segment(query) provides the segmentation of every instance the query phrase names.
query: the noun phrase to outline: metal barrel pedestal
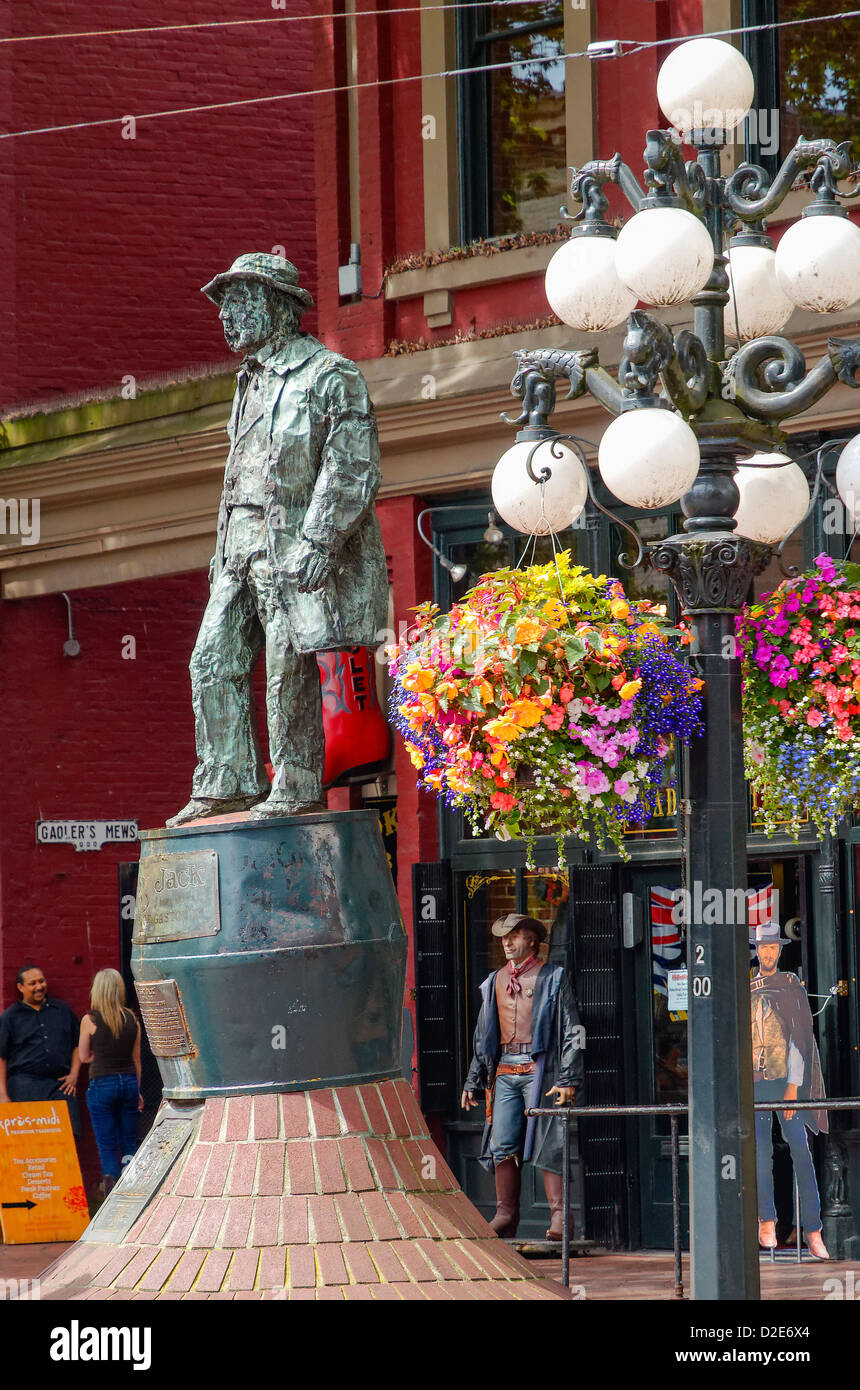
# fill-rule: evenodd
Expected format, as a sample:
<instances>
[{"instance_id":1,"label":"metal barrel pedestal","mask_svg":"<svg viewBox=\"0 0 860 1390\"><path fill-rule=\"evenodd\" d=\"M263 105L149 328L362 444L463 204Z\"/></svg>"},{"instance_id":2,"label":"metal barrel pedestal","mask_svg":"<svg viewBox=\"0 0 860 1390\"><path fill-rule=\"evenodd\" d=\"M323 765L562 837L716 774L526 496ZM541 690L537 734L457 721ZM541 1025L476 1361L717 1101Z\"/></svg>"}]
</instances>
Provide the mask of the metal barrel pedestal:
<instances>
[{"instance_id":1,"label":"metal barrel pedestal","mask_svg":"<svg viewBox=\"0 0 860 1390\"><path fill-rule=\"evenodd\" d=\"M407 940L375 816L361 811L268 820L226 819L143 833L132 963L145 1026L164 1080L164 1100L153 1128L80 1240L42 1278L41 1298L497 1299L568 1298L561 1286L533 1276L531 1266L502 1242L466 1198L437 1148L399 1066Z\"/></svg>"}]
</instances>

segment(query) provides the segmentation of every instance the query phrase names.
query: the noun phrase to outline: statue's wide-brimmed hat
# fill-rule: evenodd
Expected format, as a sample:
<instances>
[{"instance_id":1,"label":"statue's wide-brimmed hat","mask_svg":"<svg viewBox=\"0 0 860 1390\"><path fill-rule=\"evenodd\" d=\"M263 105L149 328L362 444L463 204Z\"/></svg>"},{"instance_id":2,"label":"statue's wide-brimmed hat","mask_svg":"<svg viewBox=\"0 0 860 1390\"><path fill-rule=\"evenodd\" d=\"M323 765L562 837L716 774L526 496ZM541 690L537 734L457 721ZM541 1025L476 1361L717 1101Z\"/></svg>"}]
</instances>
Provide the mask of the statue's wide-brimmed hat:
<instances>
[{"instance_id":1,"label":"statue's wide-brimmed hat","mask_svg":"<svg viewBox=\"0 0 860 1390\"><path fill-rule=\"evenodd\" d=\"M209 283L202 287L202 292L220 307L225 290L233 282L250 279L263 282L281 293L294 299L305 309L313 306L313 298L307 290L299 286L297 268L284 257L263 253L248 253L237 258L230 269L215 276Z\"/></svg>"},{"instance_id":2,"label":"statue's wide-brimmed hat","mask_svg":"<svg viewBox=\"0 0 860 1390\"><path fill-rule=\"evenodd\" d=\"M543 942L546 938L547 933L545 927L539 920L529 916L517 913L512 913L496 920L491 927L492 934L497 937L504 937L517 928L522 927L529 929L537 935L539 941Z\"/></svg>"},{"instance_id":3,"label":"statue's wide-brimmed hat","mask_svg":"<svg viewBox=\"0 0 860 1390\"><path fill-rule=\"evenodd\" d=\"M756 926L750 934L750 944L756 946L771 944L791 944L788 938L781 935L781 929L779 923L774 921L769 921Z\"/></svg>"}]
</instances>

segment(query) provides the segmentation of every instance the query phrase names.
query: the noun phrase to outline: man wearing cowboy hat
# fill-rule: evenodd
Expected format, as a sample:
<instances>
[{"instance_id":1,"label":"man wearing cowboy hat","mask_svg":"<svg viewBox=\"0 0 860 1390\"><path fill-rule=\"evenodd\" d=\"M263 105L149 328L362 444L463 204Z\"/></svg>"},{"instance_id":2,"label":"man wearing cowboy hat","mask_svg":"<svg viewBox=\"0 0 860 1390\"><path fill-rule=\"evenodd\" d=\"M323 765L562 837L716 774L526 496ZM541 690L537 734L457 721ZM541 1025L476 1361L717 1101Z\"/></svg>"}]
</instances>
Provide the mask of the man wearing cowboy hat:
<instances>
[{"instance_id":1,"label":"man wearing cowboy hat","mask_svg":"<svg viewBox=\"0 0 860 1390\"><path fill-rule=\"evenodd\" d=\"M301 315L314 301L299 284L296 266L281 256L254 253L241 256L202 290L218 306L226 340L232 351L243 353L228 429L230 444L217 524L217 545L210 569L210 595L190 663L198 763L192 782L192 799L167 825L253 807L253 819L320 810L324 746L318 652L376 644L388 610L386 561L373 503L381 476L375 418L364 380L357 367L300 330ZM253 719L251 672L264 648L270 761L275 772L270 789Z\"/></svg>"},{"instance_id":2,"label":"man wearing cowboy hat","mask_svg":"<svg viewBox=\"0 0 860 1390\"><path fill-rule=\"evenodd\" d=\"M491 973L481 986L482 1006L474 1036L474 1053L460 1101L465 1110L477 1104L475 1091L484 1088L487 1112L480 1162L495 1175L497 1210L490 1225L502 1237L514 1237L518 1224L522 1161L531 1161L542 1170L551 1219L546 1239L562 1240L562 1128L549 1117L525 1120L525 1109L539 1106L544 1085L557 1105L571 1105L582 1082L584 1036L567 972L561 967L541 963L538 951L547 931L538 919L513 912L493 923L491 930L502 942L507 965Z\"/></svg>"},{"instance_id":3,"label":"man wearing cowboy hat","mask_svg":"<svg viewBox=\"0 0 860 1390\"><path fill-rule=\"evenodd\" d=\"M781 936L779 923L771 921L755 927L753 941L761 968L751 980L751 1014L755 1102L823 1099L825 1093L807 993L797 975L777 970L781 947L789 942ZM799 1193L800 1217L808 1249L818 1259L830 1258L822 1239L819 1191L805 1128L816 1132L828 1130L827 1111L799 1111L787 1108L777 1110L783 1135L789 1146ZM769 1250L776 1246L773 1180L772 1111L757 1112L755 1118L760 1245Z\"/></svg>"}]
</instances>

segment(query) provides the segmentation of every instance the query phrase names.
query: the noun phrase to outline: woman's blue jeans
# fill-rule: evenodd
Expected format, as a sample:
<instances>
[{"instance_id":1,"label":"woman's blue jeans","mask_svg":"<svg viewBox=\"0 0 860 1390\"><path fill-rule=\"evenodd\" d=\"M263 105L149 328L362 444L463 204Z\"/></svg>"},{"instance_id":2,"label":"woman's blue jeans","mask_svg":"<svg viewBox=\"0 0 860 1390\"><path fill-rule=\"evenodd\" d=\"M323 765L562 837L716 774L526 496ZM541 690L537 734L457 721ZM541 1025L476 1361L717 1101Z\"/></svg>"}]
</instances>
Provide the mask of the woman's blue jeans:
<instances>
[{"instance_id":1,"label":"woman's blue jeans","mask_svg":"<svg viewBox=\"0 0 860 1390\"><path fill-rule=\"evenodd\" d=\"M136 1076L124 1074L99 1077L90 1081L86 1095L87 1104L94 1130L103 1176L118 1178L122 1167L138 1149L137 1137L139 1090Z\"/></svg>"}]
</instances>

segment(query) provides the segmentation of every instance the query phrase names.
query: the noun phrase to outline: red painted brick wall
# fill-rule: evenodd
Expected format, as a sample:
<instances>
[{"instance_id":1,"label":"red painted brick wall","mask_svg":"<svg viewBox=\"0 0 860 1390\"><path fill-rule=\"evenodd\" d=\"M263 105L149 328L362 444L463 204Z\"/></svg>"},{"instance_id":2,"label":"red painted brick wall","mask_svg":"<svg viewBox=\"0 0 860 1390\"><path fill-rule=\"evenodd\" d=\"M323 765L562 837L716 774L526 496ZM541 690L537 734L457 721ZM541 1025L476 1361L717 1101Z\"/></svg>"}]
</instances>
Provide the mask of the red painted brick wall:
<instances>
[{"instance_id":1,"label":"red painted brick wall","mask_svg":"<svg viewBox=\"0 0 860 1390\"><path fill-rule=\"evenodd\" d=\"M96 970L117 964L117 862L138 858L136 845L115 846L85 853L64 845L36 845L35 824L38 819L101 818L138 820L143 828L160 824L187 800L195 756L187 667L208 589L203 572L71 593L74 634L82 646L79 657L67 659L62 650L67 633L66 605L60 595L3 604L0 614L0 705L4 713L3 795L0 799L0 937L3 943L2 1006L15 999L14 974L22 961L30 957L43 967L52 990L79 1011L86 1007L90 983ZM122 659L124 637L135 637L136 658Z\"/></svg>"},{"instance_id":2,"label":"red painted brick wall","mask_svg":"<svg viewBox=\"0 0 860 1390\"><path fill-rule=\"evenodd\" d=\"M0 406L94 388L118 388L125 374L143 378L230 359L215 313L198 288L242 252L283 245L314 295L317 289L314 212L314 152L311 98L138 121L135 140L123 139L118 124L0 141ZM311 89L317 23L304 21L134 36L51 41L3 47L0 65L0 128L10 131ZM0 18L0 33L35 34L249 17L277 18L270 5L237 7L226 0L190 0L132 9L120 0L69 0L58 8L19 0ZM290 15L307 12L311 0L291 0ZM313 313L303 323L314 332Z\"/></svg>"},{"instance_id":3,"label":"red painted brick wall","mask_svg":"<svg viewBox=\"0 0 860 1390\"><path fill-rule=\"evenodd\" d=\"M36 845L35 824L38 819L138 819L143 828L160 824L187 800L195 756L187 665L208 590L205 573L192 574L71 593L74 634L82 646L78 658L65 658L62 648L67 635L66 605L60 595L3 604L0 610L0 702L4 725L2 795L0 799L0 946L2 950L1 1007L16 1000L15 975L20 965L32 960L43 968L52 993L68 1002L79 1015L88 1007L90 984L96 971L119 962L117 863L138 858L138 846L131 844L84 853L65 845ZM81 1153L87 1184L98 1182L99 1170L89 1120L85 1117ZM135 637L136 659L122 659L123 639Z\"/></svg>"}]
</instances>

